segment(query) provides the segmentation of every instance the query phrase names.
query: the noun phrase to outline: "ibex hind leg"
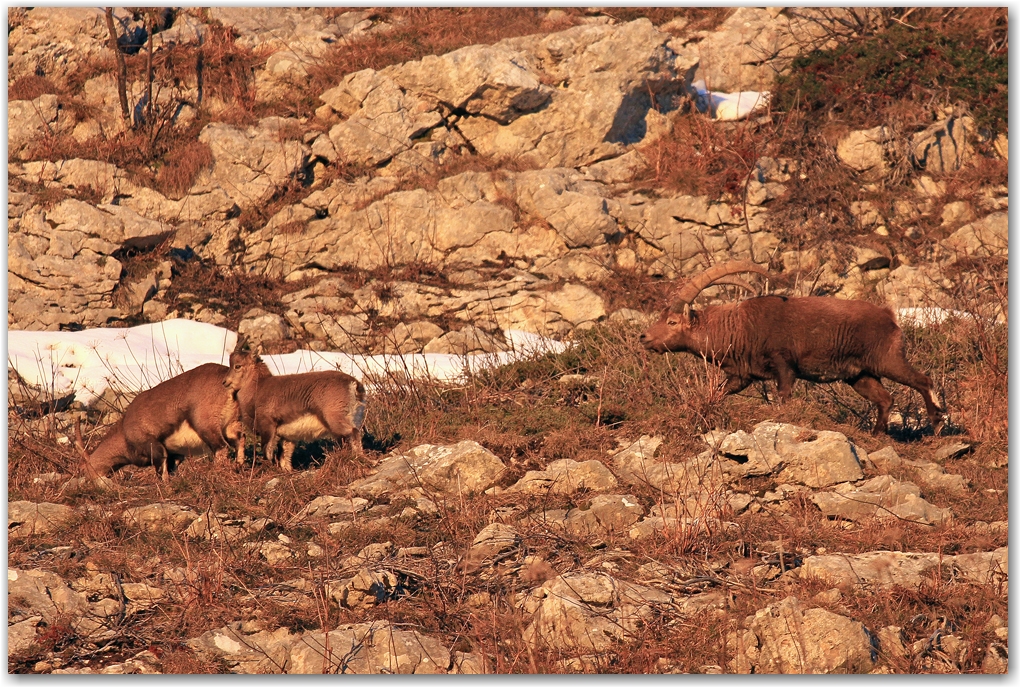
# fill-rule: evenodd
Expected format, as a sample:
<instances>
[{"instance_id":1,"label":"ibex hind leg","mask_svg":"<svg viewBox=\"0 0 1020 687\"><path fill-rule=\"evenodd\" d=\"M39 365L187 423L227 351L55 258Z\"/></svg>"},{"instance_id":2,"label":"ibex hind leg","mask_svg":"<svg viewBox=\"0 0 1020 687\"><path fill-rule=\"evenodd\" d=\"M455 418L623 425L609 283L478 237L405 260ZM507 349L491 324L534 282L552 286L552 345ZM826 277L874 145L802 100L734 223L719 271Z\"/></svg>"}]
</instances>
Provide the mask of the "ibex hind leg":
<instances>
[{"instance_id":1,"label":"ibex hind leg","mask_svg":"<svg viewBox=\"0 0 1020 687\"><path fill-rule=\"evenodd\" d=\"M881 383L880 379L870 375L864 374L853 380L848 380L848 382L856 392L867 400L875 404L878 409L878 414L872 434L876 436L887 432L889 414L892 406L892 397Z\"/></svg>"},{"instance_id":2,"label":"ibex hind leg","mask_svg":"<svg viewBox=\"0 0 1020 687\"><path fill-rule=\"evenodd\" d=\"M934 434L938 436L943 431L945 414L943 410L936 401L932 392L932 382L928 376L915 370L904 360L902 364L891 370L884 371L882 376L896 382L915 389L922 396L928 417L932 425Z\"/></svg>"}]
</instances>

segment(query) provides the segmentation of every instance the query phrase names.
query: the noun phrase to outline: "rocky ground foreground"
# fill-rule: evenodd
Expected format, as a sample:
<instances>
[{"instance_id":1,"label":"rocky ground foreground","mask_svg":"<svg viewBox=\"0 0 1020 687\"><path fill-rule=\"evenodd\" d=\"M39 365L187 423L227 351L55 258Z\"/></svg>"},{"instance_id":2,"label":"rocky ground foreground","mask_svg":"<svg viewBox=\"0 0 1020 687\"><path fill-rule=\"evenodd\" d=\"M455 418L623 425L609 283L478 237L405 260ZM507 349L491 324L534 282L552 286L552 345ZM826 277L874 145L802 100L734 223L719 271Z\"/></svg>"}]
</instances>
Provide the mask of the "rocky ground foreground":
<instances>
[{"instance_id":1,"label":"rocky ground foreground","mask_svg":"<svg viewBox=\"0 0 1020 687\"><path fill-rule=\"evenodd\" d=\"M90 407L31 388L9 370L9 671L41 673L1006 672L1008 662L1007 379L1008 133L1005 120L1005 13L992 10L615 9L171 9L159 10L9 9L9 328L25 330L119 327L180 317L231 327L272 353L306 349L367 353L473 353L505 350L508 328L570 341L570 349L444 385L394 377L373 381L363 459L344 446L306 446L287 475L254 456L242 471L191 458L164 484L150 470L127 470L102 484L79 481L69 438L75 417L84 421L91 446L131 398L112 391ZM866 298L897 310L912 363L931 376L950 417L944 436L933 436L916 393L887 381L897 405L890 436L870 436L873 409L845 386L799 384L792 402L777 406L772 385L722 397L718 372L692 356L648 354L636 340L680 280L730 258L767 264L773 276L754 286L784 294ZM705 106L698 83L714 92L769 92L766 106L736 120ZM740 292L716 286L702 300L730 300Z\"/></svg>"}]
</instances>

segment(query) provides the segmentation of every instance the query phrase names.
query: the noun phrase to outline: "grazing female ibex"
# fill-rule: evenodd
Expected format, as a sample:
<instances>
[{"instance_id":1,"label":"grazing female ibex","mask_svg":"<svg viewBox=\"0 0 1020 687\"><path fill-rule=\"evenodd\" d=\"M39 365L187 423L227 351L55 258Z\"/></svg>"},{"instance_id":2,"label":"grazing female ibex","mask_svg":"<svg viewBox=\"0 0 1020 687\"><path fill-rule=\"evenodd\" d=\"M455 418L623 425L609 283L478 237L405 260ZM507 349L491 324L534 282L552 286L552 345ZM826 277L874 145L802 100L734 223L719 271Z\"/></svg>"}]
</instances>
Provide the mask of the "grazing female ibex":
<instances>
[{"instance_id":1,"label":"grazing female ibex","mask_svg":"<svg viewBox=\"0 0 1020 687\"><path fill-rule=\"evenodd\" d=\"M240 344L230 356L230 369L223 384L235 392L243 425L260 437L267 460L274 461L278 440L285 440L279 463L283 471L292 471L291 459L297 442L329 438L348 438L355 455L362 455L361 432L365 416L365 388L357 379L338 371L326 371L274 376L256 352L240 351Z\"/></svg>"},{"instance_id":2,"label":"grazing female ibex","mask_svg":"<svg viewBox=\"0 0 1020 687\"><path fill-rule=\"evenodd\" d=\"M890 309L863 301L821 297L790 298L772 295L695 310L690 305L702 290L715 283L743 284L730 275L748 272L768 274L766 269L750 261L734 261L713 267L691 279L677 294L675 301L640 338L645 348L659 352L689 352L703 357L721 368L728 376L724 391L730 394L741 391L753 381L776 379L780 400L788 401L796 378L822 383L843 381L879 408L873 434L886 433L892 398L880 381L884 377L918 390L936 435L942 430L944 414L933 398L931 380L911 366L905 356L903 335Z\"/></svg>"},{"instance_id":3,"label":"grazing female ibex","mask_svg":"<svg viewBox=\"0 0 1020 687\"><path fill-rule=\"evenodd\" d=\"M84 461L83 470L88 477L108 476L125 465L154 466L161 478L166 479L181 457L214 452L218 462L226 459L228 448L231 443L242 457L244 452L244 441L237 402L232 392L223 386L228 368L220 364L208 363L185 372L138 394L128 406L122 417L107 433L98 447L90 454L86 451L78 423L75 427L75 444Z\"/></svg>"}]
</instances>

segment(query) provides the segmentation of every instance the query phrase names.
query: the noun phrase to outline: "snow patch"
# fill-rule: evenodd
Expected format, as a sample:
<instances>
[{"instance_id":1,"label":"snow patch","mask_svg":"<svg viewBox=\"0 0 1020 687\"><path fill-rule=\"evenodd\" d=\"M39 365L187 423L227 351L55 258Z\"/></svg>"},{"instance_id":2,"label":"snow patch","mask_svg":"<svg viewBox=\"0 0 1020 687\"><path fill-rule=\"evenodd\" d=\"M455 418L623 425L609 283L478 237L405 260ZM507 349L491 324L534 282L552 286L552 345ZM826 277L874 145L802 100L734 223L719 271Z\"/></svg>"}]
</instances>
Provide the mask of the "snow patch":
<instances>
[{"instance_id":1,"label":"snow patch","mask_svg":"<svg viewBox=\"0 0 1020 687\"><path fill-rule=\"evenodd\" d=\"M225 328L184 319L171 320L129 328L96 328L76 332L28 331L8 331L8 364L31 386L48 390L57 398L74 392L76 400L89 405L109 388L120 391L139 392L205 363L225 364L237 341L237 334ZM290 374L326 370L340 370L360 380L370 377L366 385L371 390L371 380L393 375L444 382L460 382L469 374L549 352L560 353L567 349L568 344L519 330L508 330L504 333L511 350L495 353L467 355L429 354L363 356L337 352L301 350L286 354L261 356L274 374Z\"/></svg>"}]
</instances>

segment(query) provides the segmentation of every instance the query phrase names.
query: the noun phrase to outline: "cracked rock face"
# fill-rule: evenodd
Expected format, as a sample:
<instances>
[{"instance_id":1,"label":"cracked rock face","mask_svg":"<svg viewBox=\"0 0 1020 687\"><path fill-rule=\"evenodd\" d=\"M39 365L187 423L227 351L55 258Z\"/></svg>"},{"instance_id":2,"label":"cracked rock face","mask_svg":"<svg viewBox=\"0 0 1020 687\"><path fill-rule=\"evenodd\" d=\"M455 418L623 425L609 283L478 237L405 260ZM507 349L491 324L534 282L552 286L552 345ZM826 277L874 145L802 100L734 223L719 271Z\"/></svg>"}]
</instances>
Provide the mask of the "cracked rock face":
<instances>
[{"instance_id":1,"label":"cracked rock face","mask_svg":"<svg viewBox=\"0 0 1020 687\"><path fill-rule=\"evenodd\" d=\"M466 440L451 446L436 446L425 444L413 448L405 455L393 455L380 462L374 474L351 483L350 488L354 493L367 498L375 498L384 493L395 493L423 487L450 496L480 493L489 487L506 467L500 459L476 442Z\"/></svg>"},{"instance_id":2,"label":"cracked rock face","mask_svg":"<svg viewBox=\"0 0 1020 687\"><path fill-rule=\"evenodd\" d=\"M748 629L731 634L729 638L736 656L731 662L731 667L736 673L846 673L869 672L873 667L877 657L869 632L861 623L820 608L804 609L797 597L790 596L777 604L766 607L748 619Z\"/></svg>"}]
</instances>

